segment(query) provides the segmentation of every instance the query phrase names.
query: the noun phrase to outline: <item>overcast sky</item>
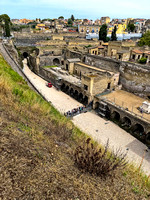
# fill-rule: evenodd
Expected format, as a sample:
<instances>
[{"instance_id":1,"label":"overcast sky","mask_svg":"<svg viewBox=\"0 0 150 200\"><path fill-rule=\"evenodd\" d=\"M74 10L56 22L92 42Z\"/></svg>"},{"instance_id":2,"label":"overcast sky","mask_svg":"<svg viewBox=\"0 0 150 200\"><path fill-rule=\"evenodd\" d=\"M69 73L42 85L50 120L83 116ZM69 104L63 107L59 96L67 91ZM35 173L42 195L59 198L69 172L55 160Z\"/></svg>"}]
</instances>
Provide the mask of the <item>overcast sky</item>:
<instances>
[{"instance_id":1,"label":"overcast sky","mask_svg":"<svg viewBox=\"0 0 150 200\"><path fill-rule=\"evenodd\" d=\"M94 20L101 17L102 16L108 16L111 18L127 18L131 17L136 18L150 18L150 0L123 0L125 1L119 0L52 0L0 0L0 14L7 14L12 18L26 18L30 19L41 18L41 19L46 18L57 18L62 15L66 18L69 18L72 14L77 18L83 18L94 19Z\"/></svg>"}]
</instances>

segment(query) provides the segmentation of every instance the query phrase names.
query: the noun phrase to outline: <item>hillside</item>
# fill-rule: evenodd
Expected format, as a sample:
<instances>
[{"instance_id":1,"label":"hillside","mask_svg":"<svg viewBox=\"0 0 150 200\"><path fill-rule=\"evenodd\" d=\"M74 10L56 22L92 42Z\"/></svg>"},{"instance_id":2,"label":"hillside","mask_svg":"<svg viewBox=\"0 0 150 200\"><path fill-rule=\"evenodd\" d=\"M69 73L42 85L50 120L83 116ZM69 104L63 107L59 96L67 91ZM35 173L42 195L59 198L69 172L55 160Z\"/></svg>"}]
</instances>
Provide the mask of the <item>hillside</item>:
<instances>
[{"instance_id":1,"label":"hillside","mask_svg":"<svg viewBox=\"0 0 150 200\"><path fill-rule=\"evenodd\" d=\"M76 200L85 200L83 199L96 200L139 200L150 199L150 183L147 177L142 175L139 171L135 171L133 167L129 166L122 170L117 170L116 173L104 178L89 174L79 170L74 164L73 154L77 146L81 144L86 137L83 133L74 126L71 121L62 116L48 103L28 87L25 81L15 72L11 69L0 55L0 199L33 199Z\"/></svg>"}]
</instances>

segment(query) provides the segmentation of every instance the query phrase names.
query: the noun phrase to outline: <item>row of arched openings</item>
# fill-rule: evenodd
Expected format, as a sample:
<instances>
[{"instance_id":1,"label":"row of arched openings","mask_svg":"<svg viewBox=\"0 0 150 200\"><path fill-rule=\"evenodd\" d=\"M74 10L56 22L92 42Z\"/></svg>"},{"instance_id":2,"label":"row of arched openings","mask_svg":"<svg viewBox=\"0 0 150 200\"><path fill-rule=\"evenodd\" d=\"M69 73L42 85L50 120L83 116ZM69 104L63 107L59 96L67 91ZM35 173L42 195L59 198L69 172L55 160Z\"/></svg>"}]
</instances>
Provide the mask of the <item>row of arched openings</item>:
<instances>
[{"instance_id":1,"label":"row of arched openings","mask_svg":"<svg viewBox=\"0 0 150 200\"><path fill-rule=\"evenodd\" d=\"M120 112L114 111L111 113L109 107L108 109L108 105L105 110L102 106L102 110L101 107L101 106L98 101L97 103L96 101L95 106L95 111L98 112L98 113L103 111L105 113L105 117L110 120L111 120L120 126L124 129L132 134L136 137L140 139L145 142L145 143L150 145L150 133L149 131L146 135L144 128L141 124L137 123L133 125L132 126L132 122L130 118L128 117L127 116L121 119L121 117L119 113Z\"/></svg>"},{"instance_id":2,"label":"row of arched openings","mask_svg":"<svg viewBox=\"0 0 150 200\"><path fill-rule=\"evenodd\" d=\"M71 87L71 89L67 84L66 86L64 82L61 87L61 90L75 99L80 102L84 104L85 105L89 104L88 103L88 97L83 95L81 92L79 92Z\"/></svg>"}]
</instances>

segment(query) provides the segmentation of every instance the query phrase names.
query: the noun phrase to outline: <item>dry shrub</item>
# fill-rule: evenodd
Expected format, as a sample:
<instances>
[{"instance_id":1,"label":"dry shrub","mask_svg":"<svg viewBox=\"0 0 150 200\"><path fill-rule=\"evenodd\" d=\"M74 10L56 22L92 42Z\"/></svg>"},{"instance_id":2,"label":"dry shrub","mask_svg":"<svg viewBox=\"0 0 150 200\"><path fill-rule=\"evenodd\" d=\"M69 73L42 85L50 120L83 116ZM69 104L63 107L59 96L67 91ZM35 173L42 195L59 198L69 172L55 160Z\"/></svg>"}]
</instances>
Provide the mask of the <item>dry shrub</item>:
<instances>
[{"instance_id":1,"label":"dry shrub","mask_svg":"<svg viewBox=\"0 0 150 200\"><path fill-rule=\"evenodd\" d=\"M9 92L9 87L6 81L2 80L0 80L0 94L3 95L7 96Z\"/></svg>"},{"instance_id":2,"label":"dry shrub","mask_svg":"<svg viewBox=\"0 0 150 200\"><path fill-rule=\"evenodd\" d=\"M110 154L108 150L109 144L109 139L107 142L104 148L105 149L99 148L98 148L91 143L91 139L89 137L84 144L82 146L78 146L75 151L74 155L75 163L79 169L80 169L91 174L94 174L102 177L106 177L106 176L111 174L118 168L123 168L127 165L126 156L127 155L126 153L122 153L120 149L119 148L116 152L112 151Z\"/></svg>"}]
</instances>

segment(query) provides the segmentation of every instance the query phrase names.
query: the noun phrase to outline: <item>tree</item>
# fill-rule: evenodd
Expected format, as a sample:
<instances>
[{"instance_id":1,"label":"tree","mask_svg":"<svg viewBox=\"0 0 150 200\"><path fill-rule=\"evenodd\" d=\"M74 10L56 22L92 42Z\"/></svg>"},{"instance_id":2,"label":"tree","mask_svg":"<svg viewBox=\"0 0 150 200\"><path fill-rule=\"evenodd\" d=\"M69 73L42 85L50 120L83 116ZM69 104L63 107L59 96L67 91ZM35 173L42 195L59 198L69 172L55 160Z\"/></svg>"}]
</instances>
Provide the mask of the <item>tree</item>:
<instances>
[{"instance_id":1,"label":"tree","mask_svg":"<svg viewBox=\"0 0 150 200\"><path fill-rule=\"evenodd\" d=\"M150 48L150 31L147 31L141 38L138 44L140 46L148 45Z\"/></svg>"},{"instance_id":2,"label":"tree","mask_svg":"<svg viewBox=\"0 0 150 200\"><path fill-rule=\"evenodd\" d=\"M73 22L70 17L68 20L68 26L72 26L73 24Z\"/></svg>"},{"instance_id":3,"label":"tree","mask_svg":"<svg viewBox=\"0 0 150 200\"><path fill-rule=\"evenodd\" d=\"M4 36L9 37L10 37L11 33L10 35L10 19L8 15L7 14L3 14L1 15L0 16L0 23L4 23L4 27L3 25L4 31Z\"/></svg>"},{"instance_id":4,"label":"tree","mask_svg":"<svg viewBox=\"0 0 150 200\"><path fill-rule=\"evenodd\" d=\"M57 19L65 19L63 18L65 17L61 16Z\"/></svg>"},{"instance_id":5,"label":"tree","mask_svg":"<svg viewBox=\"0 0 150 200\"><path fill-rule=\"evenodd\" d=\"M104 23L100 29L99 34L99 40L103 40L105 42L109 41L107 39L107 25L105 24Z\"/></svg>"},{"instance_id":6,"label":"tree","mask_svg":"<svg viewBox=\"0 0 150 200\"><path fill-rule=\"evenodd\" d=\"M112 32L111 37L111 41L117 41L117 38L116 33L117 29L116 26L115 26Z\"/></svg>"},{"instance_id":7,"label":"tree","mask_svg":"<svg viewBox=\"0 0 150 200\"><path fill-rule=\"evenodd\" d=\"M133 32L135 29L135 25L134 24L129 22L128 26L127 27L128 31Z\"/></svg>"},{"instance_id":8,"label":"tree","mask_svg":"<svg viewBox=\"0 0 150 200\"><path fill-rule=\"evenodd\" d=\"M75 20L74 15L71 15L71 20L74 21Z\"/></svg>"}]
</instances>

